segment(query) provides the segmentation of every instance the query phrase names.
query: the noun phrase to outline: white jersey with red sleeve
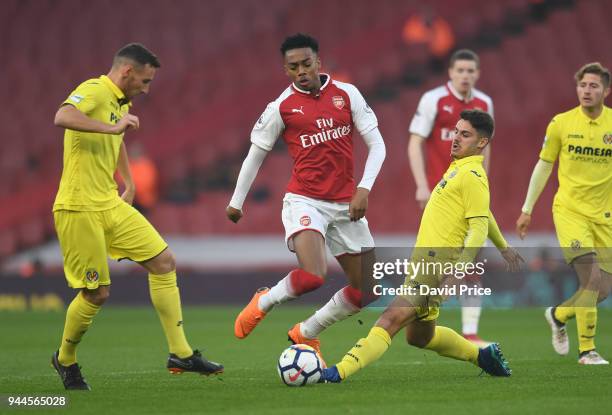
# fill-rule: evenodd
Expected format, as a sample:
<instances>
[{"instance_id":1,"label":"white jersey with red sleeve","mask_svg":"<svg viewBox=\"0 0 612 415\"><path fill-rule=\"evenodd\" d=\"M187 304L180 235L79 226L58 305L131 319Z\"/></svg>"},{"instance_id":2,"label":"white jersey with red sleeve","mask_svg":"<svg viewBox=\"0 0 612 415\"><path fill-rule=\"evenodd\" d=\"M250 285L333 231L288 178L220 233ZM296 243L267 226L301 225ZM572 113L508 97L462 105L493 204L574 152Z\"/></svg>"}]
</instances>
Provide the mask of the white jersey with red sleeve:
<instances>
[{"instance_id":1,"label":"white jersey with red sleeve","mask_svg":"<svg viewBox=\"0 0 612 415\"><path fill-rule=\"evenodd\" d=\"M493 118L493 103L491 97L474 88L470 97L466 100L452 87L451 82L426 92L422 97L410 125L409 132L426 138L426 170L429 187L433 189L445 172L450 162L450 157L452 134L459 119L461 111L468 109L478 109L488 112Z\"/></svg>"},{"instance_id":2,"label":"white jersey with red sleeve","mask_svg":"<svg viewBox=\"0 0 612 415\"><path fill-rule=\"evenodd\" d=\"M253 128L251 135L251 142L265 150L271 150L278 137L282 136L287 145L294 164L291 178L287 187L287 192L322 200L341 202L349 202L355 190L355 183L353 167L353 133L355 129L363 136L378 126L377 118L357 88L350 84L331 80L328 74L321 74L322 85L318 95L299 89L292 84L274 101L270 103Z\"/></svg>"}]
</instances>

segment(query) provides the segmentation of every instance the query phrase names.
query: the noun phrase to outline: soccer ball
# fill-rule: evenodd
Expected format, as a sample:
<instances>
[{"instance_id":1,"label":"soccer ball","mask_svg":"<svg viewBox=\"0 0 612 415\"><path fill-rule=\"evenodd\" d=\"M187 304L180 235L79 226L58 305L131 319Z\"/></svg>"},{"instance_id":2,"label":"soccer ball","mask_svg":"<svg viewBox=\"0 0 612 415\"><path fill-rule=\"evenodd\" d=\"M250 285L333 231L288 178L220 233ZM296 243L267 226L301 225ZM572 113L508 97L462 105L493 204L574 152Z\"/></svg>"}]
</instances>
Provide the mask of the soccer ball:
<instances>
[{"instance_id":1,"label":"soccer ball","mask_svg":"<svg viewBox=\"0 0 612 415\"><path fill-rule=\"evenodd\" d=\"M323 366L319 357L315 349L305 344L296 344L289 347L283 351L279 359L277 368L279 376L284 383L289 386L302 386L317 383L321 377Z\"/></svg>"}]
</instances>

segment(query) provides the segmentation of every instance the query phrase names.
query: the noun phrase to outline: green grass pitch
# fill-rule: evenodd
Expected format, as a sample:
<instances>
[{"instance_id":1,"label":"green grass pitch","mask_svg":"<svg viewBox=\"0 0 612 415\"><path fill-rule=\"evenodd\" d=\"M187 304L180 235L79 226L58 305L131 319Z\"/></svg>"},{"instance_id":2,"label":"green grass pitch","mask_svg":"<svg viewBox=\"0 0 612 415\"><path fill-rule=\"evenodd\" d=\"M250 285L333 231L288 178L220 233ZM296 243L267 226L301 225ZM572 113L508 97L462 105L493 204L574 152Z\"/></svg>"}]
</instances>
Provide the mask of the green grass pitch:
<instances>
[{"instance_id":1,"label":"green grass pitch","mask_svg":"<svg viewBox=\"0 0 612 415\"><path fill-rule=\"evenodd\" d=\"M184 314L187 333L193 347L203 348L205 355L224 364L227 372L214 378L190 374L172 376L165 369L166 345L153 308L126 308L107 306L98 316L79 347L78 357L86 378L93 388L91 392L66 392L49 363L51 355L58 345L64 317L61 313L15 312L0 312L1 329L0 394L9 395L67 395L70 405L65 409L29 409L30 413L128 414L249 413L281 413L472 414L484 413L519 414L609 413L612 406L612 370L611 366L583 367L576 363L575 323L568 324L572 349L568 357L556 356L550 344L549 331L540 309L508 310L484 310L481 325L482 336L500 342L513 370L512 378L494 378L479 375L479 369L467 363L454 361L408 346L399 334L383 358L342 384L326 384L292 389L283 385L276 373L276 359L287 345L286 332L291 325L309 314L313 308L283 306L273 311L248 339L240 341L233 337L233 320L239 309L232 307L187 307ZM329 329L322 337L324 355L329 364L337 361L359 338L365 336L379 311L369 310ZM612 358L612 310L606 308L599 313L598 348L604 357ZM459 309L442 310L440 323L457 328L459 324ZM3 405L0 413L20 412Z\"/></svg>"}]
</instances>

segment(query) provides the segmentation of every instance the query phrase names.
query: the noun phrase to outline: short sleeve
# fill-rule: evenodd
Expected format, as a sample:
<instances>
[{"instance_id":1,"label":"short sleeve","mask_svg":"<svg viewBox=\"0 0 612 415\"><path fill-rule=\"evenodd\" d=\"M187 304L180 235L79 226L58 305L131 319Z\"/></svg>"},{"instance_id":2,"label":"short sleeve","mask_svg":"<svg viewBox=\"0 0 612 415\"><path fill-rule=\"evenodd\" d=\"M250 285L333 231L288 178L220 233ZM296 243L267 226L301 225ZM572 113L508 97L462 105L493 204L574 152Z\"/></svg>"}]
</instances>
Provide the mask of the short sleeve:
<instances>
[{"instance_id":1,"label":"short sleeve","mask_svg":"<svg viewBox=\"0 0 612 415\"><path fill-rule=\"evenodd\" d=\"M285 127L280 112L279 103L275 101L268 104L268 105L253 127L251 134L251 142L261 148L267 151L271 151L276 141L283 131Z\"/></svg>"},{"instance_id":2,"label":"short sleeve","mask_svg":"<svg viewBox=\"0 0 612 415\"><path fill-rule=\"evenodd\" d=\"M100 83L88 82L84 82L71 93L62 105L70 104L86 115L90 114L101 102L102 98L101 87Z\"/></svg>"},{"instance_id":3,"label":"short sleeve","mask_svg":"<svg viewBox=\"0 0 612 415\"><path fill-rule=\"evenodd\" d=\"M462 180L462 196L465 209L465 218L480 217L488 217L489 215L490 196L489 192L488 183L484 171L474 169L464 173Z\"/></svg>"},{"instance_id":4,"label":"short sleeve","mask_svg":"<svg viewBox=\"0 0 612 415\"><path fill-rule=\"evenodd\" d=\"M556 161L558 155L561 148L561 139L559 122L556 117L552 119L547 128L542 149L539 156L543 160L552 163Z\"/></svg>"},{"instance_id":5,"label":"short sleeve","mask_svg":"<svg viewBox=\"0 0 612 415\"><path fill-rule=\"evenodd\" d=\"M415 113L410 124L409 131L411 134L415 134L425 138L429 137L433 128L437 112L437 102L431 93L426 93L421 98Z\"/></svg>"},{"instance_id":6,"label":"short sleeve","mask_svg":"<svg viewBox=\"0 0 612 415\"><path fill-rule=\"evenodd\" d=\"M378 127L378 120L372 109L370 108L365 99L357 88L351 84L339 82L334 83L341 89L346 92L349 98L353 122L356 129L362 136L373 130L374 128Z\"/></svg>"}]
</instances>

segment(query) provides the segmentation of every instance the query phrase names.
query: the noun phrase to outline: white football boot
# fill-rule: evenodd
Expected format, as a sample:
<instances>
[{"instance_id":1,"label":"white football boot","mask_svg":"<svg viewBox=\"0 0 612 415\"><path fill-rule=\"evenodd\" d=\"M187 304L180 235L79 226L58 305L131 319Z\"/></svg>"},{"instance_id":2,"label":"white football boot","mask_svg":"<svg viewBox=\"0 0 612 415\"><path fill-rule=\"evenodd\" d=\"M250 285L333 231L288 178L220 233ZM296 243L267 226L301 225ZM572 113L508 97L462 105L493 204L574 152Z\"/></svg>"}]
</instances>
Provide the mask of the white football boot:
<instances>
[{"instance_id":1,"label":"white football boot","mask_svg":"<svg viewBox=\"0 0 612 415\"><path fill-rule=\"evenodd\" d=\"M544 315L551 329L552 333L552 344L554 349L558 354L563 355L567 355L569 351L569 339L567 334L565 325L558 325L553 316L553 307L548 307L545 311Z\"/></svg>"},{"instance_id":2,"label":"white football boot","mask_svg":"<svg viewBox=\"0 0 612 415\"><path fill-rule=\"evenodd\" d=\"M600 356L595 350L592 350L588 352L581 355L578 361L579 364L590 365L605 365L609 364L609 362Z\"/></svg>"}]
</instances>

